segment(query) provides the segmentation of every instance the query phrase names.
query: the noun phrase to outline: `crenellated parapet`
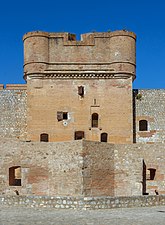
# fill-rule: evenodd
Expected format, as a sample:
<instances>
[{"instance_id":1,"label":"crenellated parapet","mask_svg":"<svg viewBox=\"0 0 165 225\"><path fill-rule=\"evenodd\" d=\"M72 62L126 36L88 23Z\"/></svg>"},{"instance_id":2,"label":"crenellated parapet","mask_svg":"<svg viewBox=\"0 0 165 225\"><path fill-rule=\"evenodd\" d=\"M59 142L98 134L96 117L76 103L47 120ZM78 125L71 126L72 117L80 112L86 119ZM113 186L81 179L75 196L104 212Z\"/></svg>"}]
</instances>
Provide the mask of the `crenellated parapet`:
<instances>
[{"instance_id":1,"label":"crenellated parapet","mask_svg":"<svg viewBox=\"0 0 165 225\"><path fill-rule=\"evenodd\" d=\"M135 78L136 64L136 52L135 48L136 36L134 33L122 30L123 31L92 33L82 34L79 42L74 34L66 33L62 33L32 32L25 34L23 38L24 44L24 78L49 78L61 79L94 78L105 78L109 79L114 78L128 78L130 77Z\"/></svg>"}]
</instances>

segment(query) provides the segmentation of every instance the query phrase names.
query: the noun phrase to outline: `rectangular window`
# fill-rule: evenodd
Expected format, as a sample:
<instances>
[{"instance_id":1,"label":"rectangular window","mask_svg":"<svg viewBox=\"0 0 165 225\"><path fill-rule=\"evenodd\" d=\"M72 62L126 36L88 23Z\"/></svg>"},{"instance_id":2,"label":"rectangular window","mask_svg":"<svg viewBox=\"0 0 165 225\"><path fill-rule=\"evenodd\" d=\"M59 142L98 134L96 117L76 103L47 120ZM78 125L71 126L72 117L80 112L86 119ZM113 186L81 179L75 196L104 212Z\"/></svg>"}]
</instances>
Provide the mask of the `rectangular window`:
<instances>
[{"instance_id":1,"label":"rectangular window","mask_svg":"<svg viewBox=\"0 0 165 225\"><path fill-rule=\"evenodd\" d=\"M9 170L9 185L12 186L21 186L21 167L19 166L12 166L14 167L10 167Z\"/></svg>"},{"instance_id":2,"label":"rectangular window","mask_svg":"<svg viewBox=\"0 0 165 225\"><path fill-rule=\"evenodd\" d=\"M57 119L58 121L67 120L68 118L68 112L66 112L58 111L57 114Z\"/></svg>"},{"instance_id":3,"label":"rectangular window","mask_svg":"<svg viewBox=\"0 0 165 225\"><path fill-rule=\"evenodd\" d=\"M67 120L68 118L68 112L63 112L63 120Z\"/></svg>"}]
</instances>

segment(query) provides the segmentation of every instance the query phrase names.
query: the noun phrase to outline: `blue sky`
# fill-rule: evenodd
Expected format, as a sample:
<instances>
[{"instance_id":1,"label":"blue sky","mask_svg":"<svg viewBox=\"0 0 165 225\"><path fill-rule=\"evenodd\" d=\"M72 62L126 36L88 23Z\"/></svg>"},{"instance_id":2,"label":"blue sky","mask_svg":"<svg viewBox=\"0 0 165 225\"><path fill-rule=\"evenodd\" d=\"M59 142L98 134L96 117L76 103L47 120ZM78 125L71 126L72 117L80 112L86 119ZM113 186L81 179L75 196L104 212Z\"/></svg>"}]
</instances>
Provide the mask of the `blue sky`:
<instances>
[{"instance_id":1,"label":"blue sky","mask_svg":"<svg viewBox=\"0 0 165 225\"><path fill-rule=\"evenodd\" d=\"M137 35L137 77L135 82L134 80L134 88L165 88L165 73L164 69L165 61L165 1L141 0L135 1L131 0L119 1L104 0L100 1L96 0L90 0L78 1L73 0L69 1L63 0L64 1L49 0L45 1L33 0L23 1L19 0L11 1L6 0L0 3L0 9L0 84L15 83L24 83L23 77L23 49L22 36L27 32L37 30L41 30L51 32L67 32L76 33L78 37L83 33L94 31L103 32L110 30L112 31L122 29L126 29L135 32Z\"/></svg>"}]
</instances>

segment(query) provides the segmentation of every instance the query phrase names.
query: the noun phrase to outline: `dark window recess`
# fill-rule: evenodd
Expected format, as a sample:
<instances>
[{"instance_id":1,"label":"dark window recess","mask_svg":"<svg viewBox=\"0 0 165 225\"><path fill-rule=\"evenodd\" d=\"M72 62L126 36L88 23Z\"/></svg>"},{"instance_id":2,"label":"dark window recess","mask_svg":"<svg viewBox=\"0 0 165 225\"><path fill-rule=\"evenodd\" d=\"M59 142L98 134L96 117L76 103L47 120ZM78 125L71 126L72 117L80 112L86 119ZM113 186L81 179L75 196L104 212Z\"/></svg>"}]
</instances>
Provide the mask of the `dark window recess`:
<instances>
[{"instance_id":1,"label":"dark window recess","mask_svg":"<svg viewBox=\"0 0 165 225\"><path fill-rule=\"evenodd\" d=\"M139 131L147 131L148 129L148 121L146 120L140 120L139 123Z\"/></svg>"},{"instance_id":2,"label":"dark window recess","mask_svg":"<svg viewBox=\"0 0 165 225\"><path fill-rule=\"evenodd\" d=\"M149 173L147 177L147 180L154 180L155 179L156 169L152 168L150 168L147 170Z\"/></svg>"},{"instance_id":3,"label":"dark window recess","mask_svg":"<svg viewBox=\"0 0 165 225\"><path fill-rule=\"evenodd\" d=\"M21 167L19 166L13 166L15 167L10 167L9 170L9 185L12 186L21 186Z\"/></svg>"},{"instance_id":4,"label":"dark window recess","mask_svg":"<svg viewBox=\"0 0 165 225\"><path fill-rule=\"evenodd\" d=\"M94 127L98 127L98 114L97 113L93 113L92 116L92 122L91 126Z\"/></svg>"},{"instance_id":5,"label":"dark window recess","mask_svg":"<svg viewBox=\"0 0 165 225\"><path fill-rule=\"evenodd\" d=\"M57 114L57 119L58 121L67 120L68 118L68 112L64 112L58 111Z\"/></svg>"},{"instance_id":6,"label":"dark window recess","mask_svg":"<svg viewBox=\"0 0 165 225\"><path fill-rule=\"evenodd\" d=\"M68 112L63 112L63 120L67 120L68 118Z\"/></svg>"},{"instance_id":7,"label":"dark window recess","mask_svg":"<svg viewBox=\"0 0 165 225\"><path fill-rule=\"evenodd\" d=\"M43 132L40 136L40 141L43 142L49 142L49 138L48 134L44 133Z\"/></svg>"},{"instance_id":8,"label":"dark window recess","mask_svg":"<svg viewBox=\"0 0 165 225\"><path fill-rule=\"evenodd\" d=\"M78 89L78 93L80 96L84 96L84 87L83 86L79 86Z\"/></svg>"},{"instance_id":9,"label":"dark window recess","mask_svg":"<svg viewBox=\"0 0 165 225\"><path fill-rule=\"evenodd\" d=\"M75 140L80 140L84 138L84 131L76 131L75 134Z\"/></svg>"},{"instance_id":10,"label":"dark window recess","mask_svg":"<svg viewBox=\"0 0 165 225\"><path fill-rule=\"evenodd\" d=\"M106 133L101 133L101 142L107 142L108 136L108 134Z\"/></svg>"}]
</instances>

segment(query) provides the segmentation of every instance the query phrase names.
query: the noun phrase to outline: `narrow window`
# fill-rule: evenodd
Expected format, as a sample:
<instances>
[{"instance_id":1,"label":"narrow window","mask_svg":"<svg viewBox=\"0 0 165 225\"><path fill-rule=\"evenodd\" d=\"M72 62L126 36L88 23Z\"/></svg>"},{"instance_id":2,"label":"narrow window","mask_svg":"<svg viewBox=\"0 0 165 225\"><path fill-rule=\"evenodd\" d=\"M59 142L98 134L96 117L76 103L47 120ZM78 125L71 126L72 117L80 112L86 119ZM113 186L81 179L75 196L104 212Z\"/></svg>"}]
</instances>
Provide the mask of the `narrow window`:
<instances>
[{"instance_id":1,"label":"narrow window","mask_svg":"<svg viewBox=\"0 0 165 225\"><path fill-rule=\"evenodd\" d=\"M148 129L148 121L146 120L140 120L139 123L139 131L147 131Z\"/></svg>"},{"instance_id":2,"label":"narrow window","mask_svg":"<svg viewBox=\"0 0 165 225\"><path fill-rule=\"evenodd\" d=\"M152 168L149 168L147 171L147 180L154 180L155 179L156 169Z\"/></svg>"},{"instance_id":3,"label":"narrow window","mask_svg":"<svg viewBox=\"0 0 165 225\"><path fill-rule=\"evenodd\" d=\"M40 141L43 142L49 142L49 138L48 134L44 133L43 132L40 136Z\"/></svg>"},{"instance_id":4,"label":"narrow window","mask_svg":"<svg viewBox=\"0 0 165 225\"><path fill-rule=\"evenodd\" d=\"M101 142L107 142L108 136L108 134L106 133L101 133Z\"/></svg>"},{"instance_id":5,"label":"narrow window","mask_svg":"<svg viewBox=\"0 0 165 225\"><path fill-rule=\"evenodd\" d=\"M78 93L82 98L84 95L84 87L83 86L79 86L78 89Z\"/></svg>"},{"instance_id":6,"label":"narrow window","mask_svg":"<svg viewBox=\"0 0 165 225\"><path fill-rule=\"evenodd\" d=\"M84 138L84 131L76 131L75 134L75 140L80 140Z\"/></svg>"},{"instance_id":7,"label":"narrow window","mask_svg":"<svg viewBox=\"0 0 165 225\"><path fill-rule=\"evenodd\" d=\"M92 125L91 123L92 127L98 127L98 114L97 113L93 113L92 116Z\"/></svg>"},{"instance_id":8,"label":"narrow window","mask_svg":"<svg viewBox=\"0 0 165 225\"><path fill-rule=\"evenodd\" d=\"M9 185L12 186L21 186L21 167L19 166L13 166L15 167L10 167L9 170Z\"/></svg>"}]
</instances>

